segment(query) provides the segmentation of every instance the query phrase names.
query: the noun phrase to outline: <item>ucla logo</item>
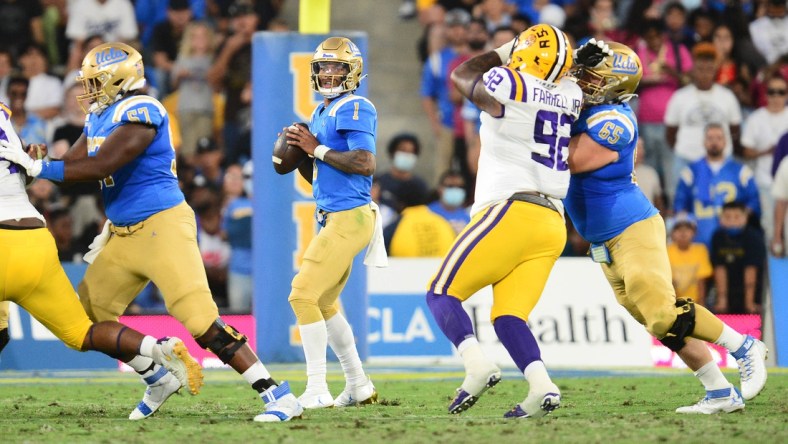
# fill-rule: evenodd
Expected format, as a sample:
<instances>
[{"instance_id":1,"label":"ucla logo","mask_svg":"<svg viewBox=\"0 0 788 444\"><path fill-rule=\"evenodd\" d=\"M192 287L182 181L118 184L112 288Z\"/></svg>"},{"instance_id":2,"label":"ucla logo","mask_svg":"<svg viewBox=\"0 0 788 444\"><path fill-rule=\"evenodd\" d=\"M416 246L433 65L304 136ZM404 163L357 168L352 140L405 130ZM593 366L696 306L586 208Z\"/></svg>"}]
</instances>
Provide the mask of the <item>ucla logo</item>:
<instances>
[{"instance_id":1,"label":"ucla logo","mask_svg":"<svg viewBox=\"0 0 788 444\"><path fill-rule=\"evenodd\" d=\"M108 48L100 52L96 53L96 64L100 66L105 66L113 64L127 59L128 57L127 53L119 49L113 48Z\"/></svg>"},{"instance_id":2,"label":"ucla logo","mask_svg":"<svg viewBox=\"0 0 788 444\"><path fill-rule=\"evenodd\" d=\"M353 56L361 56L360 50L359 49L353 42L349 41L348 40L348 44L350 49Z\"/></svg>"},{"instance_id":3,"label":"ucla logo","mask_svg":"<svg viewBox=\"0 0 788 444\"><path fill-rule=\"evenodd\" d=\"M639 66L633 59L628 56L625 57L619 54L614 54L613 59L613 67L612 72L617 73L632 74L636 74L639 70Z\"/></svg>"}]
</instances>

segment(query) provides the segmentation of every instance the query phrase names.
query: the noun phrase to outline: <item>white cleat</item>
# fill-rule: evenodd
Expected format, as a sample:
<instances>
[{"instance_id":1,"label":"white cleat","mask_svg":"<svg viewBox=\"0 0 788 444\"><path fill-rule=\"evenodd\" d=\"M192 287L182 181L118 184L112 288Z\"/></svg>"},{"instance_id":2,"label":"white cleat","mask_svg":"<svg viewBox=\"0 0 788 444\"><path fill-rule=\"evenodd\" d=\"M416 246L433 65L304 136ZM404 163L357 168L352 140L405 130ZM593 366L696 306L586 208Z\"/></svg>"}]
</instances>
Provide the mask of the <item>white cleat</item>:
<instances>
[{"instance_id":1,"label":"white cleat","mask_svg":"<svg viewBox=\"0 0 788 444\"><path fill-rule=\"evenodd\" d=\"M156 363L162 365L180 381L181 386L185 388L193 395L197 395L204 384L203 379L202 369L195 359L190 355L187 348L179 338L173 337L160 339L153 351L153 358Z\"/></svg>"},{"instance_id":2,"label":"white cleat","mask_svg":"<svg viewBox=\"0 0 788 444\"><path fill-rule=\"evenodd\" d=\"M376 389L368 375L366 383L355 387L346 386L345 390L334 400L334 406L339 408L352 406L373 404L377 404L378 396Z\"/></svg>"},{"instance_id":3,"label":"white cleat","mask_svg":"<svg viewBox=\"0 0 788 444\"><path fill-rule=\"evenodd\" d=\"M161 405L172 395L180 390L182 383L163 367L160 367L158 371L153 375L142 380L148 385L142 400L129 415L129 420L140 420L148 417L158 410Z\"/></svg>"},{"instance_id":4,"label":"white cleat","mask_svg":"<svg viewBox=\"0 0 788 444\"><path fill-rule=\"evenodd\" d=\"M676 413L689 414L706 414L729 413L745 409L744 400L736 387L731 386L728 388L706 392L706 396L694 405L676 408Z\"/></svg>"},{"instance_id":5,"label":"white cleat","mask_svg":"<svg viewBox=\"0 0 788 444\"><path fill-rule=\"evenodd\" d=\"M265 403L266 408L264 412L254 417L254 422L283 422L295 419L300 418L303 413L304 409L297 399L291 392L288 381L278 386L271 388L260 394L261 397Z\"/></svg>"},{"instance_id":6,"label":"white cleat","mask_svg":"<svg viewBox=\"0 0 788 444\"><path fill-rule=\"evenodd\" d=\"M501 379L501 371L495 364L484 362L474 367L466 367L466 376L460 388L456 389L456 393L454 398L448 408L449 414L458 414L467 410L475 404L484 392L496 385Z\"/></svg>"},{"instance_id":7,"label":"white cleat","mask_svg":"<svg viewBox=\"0 0 788 444\"><path fill-rule=\"evenodd\" d=\"M764 387L767 379L767 374L765 363L768 354L768 350L763 342L747 334L744 344L736 351L731 354L737 361L740 376L741 394L746 401L755 398L761 391Z\"/></svg>"},{"instance_id":8,"label":"white cleat","mask_svg":"<svg viewBox=\"0 0 788 444\"><path fill-rule=\"evenodd\" d=\"M545 416L560 406L561 396L559 388L554 384L545 390L531 390L525 400L521 403L517 405L509 412L504 415L505 418L537 418Z\"/></svg>"},{"instance_id":9,"label":"white cleat","mask_svg":"<svg viewBox=\"0 0 788 444\"><path fill-rule=\"evenodd\" d=\"M312 409L329 408L334 406L334 399L328 390L322 391L310 391L308 388L298 399L299 403L303 406L304 409Z\"/></svg>"}]
</instances>

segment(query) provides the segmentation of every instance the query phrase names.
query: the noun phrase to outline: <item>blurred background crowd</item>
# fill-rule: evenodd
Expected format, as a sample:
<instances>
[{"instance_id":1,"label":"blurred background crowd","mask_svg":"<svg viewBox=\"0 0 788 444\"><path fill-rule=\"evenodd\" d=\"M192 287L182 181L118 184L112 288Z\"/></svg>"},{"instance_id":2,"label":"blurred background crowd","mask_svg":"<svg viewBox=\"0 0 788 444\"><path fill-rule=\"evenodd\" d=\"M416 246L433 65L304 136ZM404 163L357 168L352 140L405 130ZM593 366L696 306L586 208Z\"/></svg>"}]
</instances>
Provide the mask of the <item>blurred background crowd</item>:
<instances>
[{"instance_id":1,"label":"blurred background crowd","mask_svg":"<svg viewBox=\"0 0 788 444\"><path fill-rule=\"evenodd\" d=\"M479 152L479 111L450 87L449 73L466 59L500 45L535 23L549 23L565 30L576 46L591 38L623 42L635 50L644 64L638 99L631 103L639 120L639 153L635 168L639 185L667 220L676 291L722 313L759 313L766 280L766 256L784 256L786 210L788 203L788 92L788 18L785 0L398 0L399 16L377 19L417 23L420 33L407 38L411 52L396 57L417 59L420 72L408 80L421 99L408 111L428 124L427 133L389 127L386 136L378 139L378 165L372 197L382 205L388 254L398 257L439 257L445 253L458 231L468 222ZM243 313L251 309L251 125L251 37L257 31L287 32L294 28L283 18L284 0L0 0L0 100L11 109L14 127L27 143L47 143L53 158L61 156L81 134L84 114L74 98L83 91L74 80L85 53L104 41L123 41L137 47L145 57L148 94L158 97L170 114L181 186L198 217L200 247L215 299L224 312ZM88 183L63 188L41 179L29 188L30 199L47 218L63 261L79 261L104 221L98 184ZM163 312L161 298L151 285L136 299L132 312ZM569 235L564 256L585 256L588 246L567 221ZM377 60L374 52L367 57L365 68Z\"/></svg>"}]
</instances>

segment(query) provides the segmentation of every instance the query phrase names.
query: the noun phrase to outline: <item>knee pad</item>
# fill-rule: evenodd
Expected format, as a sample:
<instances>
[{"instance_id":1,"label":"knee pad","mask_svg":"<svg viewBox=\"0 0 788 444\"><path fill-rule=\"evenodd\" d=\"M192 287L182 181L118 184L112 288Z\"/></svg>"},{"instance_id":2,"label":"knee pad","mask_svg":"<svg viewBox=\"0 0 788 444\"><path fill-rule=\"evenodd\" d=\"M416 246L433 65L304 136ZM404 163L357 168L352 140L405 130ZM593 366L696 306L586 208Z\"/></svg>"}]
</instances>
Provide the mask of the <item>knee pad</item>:
<instances>
[{"instance_id":1,"label":"knee pad","mask_svg":"<svg viewBox=\"0 0 788 444\"><path fill-rule=\"evenodd\" d=\"M3 328L5 329L0 330L0 353L10 341L10 338L9 333L7 328Z\"/></svg>"},{"instance_id":2,"label":"knee pad","mask_svg":"<svg viewBox=\"0 0 788 444\"><path fill-rule=\"evenodd\" d=\"M228 364L233 358L235 354L247 341L247 337L219 318L217 318L205 334L196 340L201 347L209 350L218 356L223 363ZM212 336L206 340L205 336Z\"/></svg>"},{"instance_id":3,"label":"knee pad","mask_svg":"<svg viewBox=\"0 0 788 444\"><path fill-rule=\"evenodd\" d=\"M690 299L678 299L675 304L676 307L679 312L674 323L664 337L659 339L666 347L675 352L681 351L685 344L685 338L691 335L695 326L695 309L694 302Z\"/></svg>"}]
</instances>

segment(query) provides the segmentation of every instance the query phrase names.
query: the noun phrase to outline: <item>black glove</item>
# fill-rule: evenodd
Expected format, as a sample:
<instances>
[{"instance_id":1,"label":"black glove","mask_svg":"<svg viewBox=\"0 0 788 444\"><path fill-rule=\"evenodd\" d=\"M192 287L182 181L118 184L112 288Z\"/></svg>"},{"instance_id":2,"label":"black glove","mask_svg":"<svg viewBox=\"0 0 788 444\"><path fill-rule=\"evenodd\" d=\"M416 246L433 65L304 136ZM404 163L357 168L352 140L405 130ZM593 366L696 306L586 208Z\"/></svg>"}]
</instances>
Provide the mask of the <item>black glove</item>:
<instances>
[{"instance_id":1,"label":"black glove","mask_svg":"<svg viewBox=\"0 0 788 444\"><path fill-rule=\"evenodd\" d=\"M612 56L613 52L603 40L597 41L592 37L588 42L576 49L573 53L574 65L581 65L592 68L597 67L608 56Z\"/></svg>"}]
</instances>

